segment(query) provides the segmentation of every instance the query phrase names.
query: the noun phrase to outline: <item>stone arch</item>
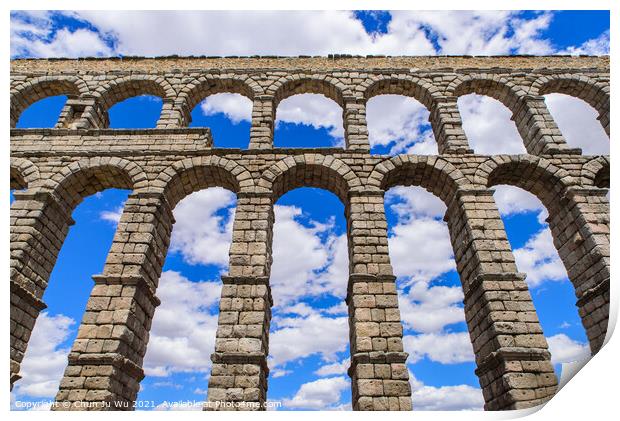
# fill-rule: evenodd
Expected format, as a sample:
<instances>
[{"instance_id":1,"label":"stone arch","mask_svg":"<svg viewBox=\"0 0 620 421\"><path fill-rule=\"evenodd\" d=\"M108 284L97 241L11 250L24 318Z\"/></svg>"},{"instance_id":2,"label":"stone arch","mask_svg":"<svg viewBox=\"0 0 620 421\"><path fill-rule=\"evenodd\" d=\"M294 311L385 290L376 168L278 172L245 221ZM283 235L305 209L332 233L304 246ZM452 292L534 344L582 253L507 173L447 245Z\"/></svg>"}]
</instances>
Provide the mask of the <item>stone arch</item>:
<instances>
[{"instance_id":1,"label":"stone arch","mask_svg":"<svg viewBox=\"0 0 620 421\"><path fill-rule=\"evenodd\" d=\"M561 199L568 188L576 184L572 176L565 170L555 166L546 159L532 156L522 155L515 156L501 155L489 159L479 166L475 174L476 183L488 187L500 184L512 185L523 189L537 196L551 213L561 207Z\"/></svg>"},{"instance_id":2,"label":"stone arch","mask_svg":"<svg viewBox=\"0 0 620 421\"><path fill-rule=\"evenodd\" d=\"M448 205L459 189L464 189L469 182L460 170L447 161L434 156L398 155L388 160L382 161L375 166L368 179L367 186L381 191L385 191L394 186L421 186L438 197Z\"/></svg>"},{"instance_id":3,"label":"stone arch","mask_svg":"<svg viewBox=\"0 0 620 421\"><path fill-rule=\"evenodd\" d=\"M272 194L274 202L285 193L298 187L315 187L327 190L335 194L346 205L348 201L348 192L363 188L362 184L357 175L347 164L337 158L316 154L306 154L293 157L289 156L277 162L263 172L257 186L261 191Z\"/></svg>"},{"instance_id":4,"label":"stone arch","mask_svg":"<svg viewBox=\"0 0 620 421\"><path fill-rule=\"evenodd\" d=\"M344 85L336 78L324 75L320 76L296 75L288 78L283 78L269 88L266 93L274 97L273 108L275 111L282 100L294 95L310 93L315 94L321 94L335 102L344 109L344 97L353 96L353 94L345 89Z\"/></svg>"},{"instance_id":5,"label":"stone arch","mask_svg":"<svg viewBox=\"0 0 620 421\"><path fill-rule=\"evenodd\" d=\"M11 127L15 127L23 111L35 102L48 97L60 95L66 95L70 98L76 98L89 92L89 88L85 82L79 78L74 76L43 76L30 79L12 89L11 88L10 103Z\"/></svg>"},{"instance_id":6,"label":"stone arch","mask_svg":"<svg viewBox=\"0 0 620 421\"><path fill-rule=\"evenodd\" d=\"M136 190L146 187L148 183L146 175L142 169L135 163L121 158L113 157L101 157L99 158L91 158L73 162L66 166L60 171L50 177L49 181L45 183L44 189L52 192L59 202L66 207L69 213L86 197L108 188L118 188Z\"/></svg>"},{"instance_id":7,"label":"stone arch","mask_svg":"<svg viewBox=\"0 0 620 421\"><path fill-rule=\"evenodd\" d=\"M591 186L608 189L610 186L610 165L609 158L605 156L600 156L590 161L583 166L581 173L581 179L584 186Z\"/></svg>"},{"instance_id":8,"label":"stone arch","mask_svg":"<svg viewBox=\"0 0 620 421\"><path fill-rule=\"evenodd\" d=\"M390 75L373 75L360 85L363 89L364 99L367 101L375 96L388 94L408 96L413 98L425 106L428 110L432 109L437 97L438 90L434 87L432 83L426 80L411 76L399 77L397 78Z\"/></svg>"},{"instance_id":9,"label":"stone arch","mask_svg":"<svg viewBox=\"0 0 620 421\"><path fill-rule=\"evenodd\" d=\"M211 155L184 159L176 162L163 171L152 184L153 189L164 194L172 209L185 197L198 190L210 187L223 187L235 193L247 192L252 191L254 184L251 173L241 165L231 160L222 157Z\"/></svg>"},{"instance_id":10,"label":"stone arch","mask_svg":"<svg viewBox=\"0 0 620 421\"><path fill-rule=\"evenodd\" d=\"M533 84L531 90L533 95L544 95L552 93L559 93L578 98L586 102L598 112L600 121L609 136L610 88L608 84L602 84L584 75L560 74L562 75L549 75L538 78Z\"/></svg>"},{"instance_id":11,"label":"stone arch","mask_svg":"<svg viewBox=\"0 0 620 421\"><path fill-rule=\"evenodd\" d=\"M519 105L527 93L524 89L512 81L500 75L466 75L451 82L446 91L446 95L458 97L473 93L488 96L496 99L501 102L514 113L518 111Z\"/></svg>"},{"instance_id":12,"label":"stone arch","mask_svg":"<svg viewBox=\"0 0 620 421\"><path fill-rule=\"evenodd\" d=\"M162 77L146 75L135 75L131 76L126 76L111 80L98 87L93 94L96 102L97 111L103 115L104 126L109 120L108 113L110 108L116 104L129 98L142 95L153 95L161 98L163 102L162 115L166 109L172 108L176 96L176 92L172 86Z\"/></svg>"},{"instance_id":13,"label":"stone arch","mask_svg":"<svg viewBox=\"0 0 620 421\"><path fill-rule=\"evenodd\" d=\"M185 85L178 96L174 107L184 116L184 125L188 126L191 121L191 112L200 102L209 96L220 93L234 93L242 95L252 101L257 96L261 95L262 89L258 83L248 76L236 75L205 75L199 77Z\"/></svg>"},{"instance_id":14,"label":"stone arch","mask_svg":"<svg viewBox=\"0 0 620 421\"><path fill-rule=\"evenodd\" d=\"M36 182L40 180L40 176L38 168L30 161L26 159L17 157L18 158L12 157L10 161L10 189L25 189L31 187Z\"/></svg>"}]
</instances>

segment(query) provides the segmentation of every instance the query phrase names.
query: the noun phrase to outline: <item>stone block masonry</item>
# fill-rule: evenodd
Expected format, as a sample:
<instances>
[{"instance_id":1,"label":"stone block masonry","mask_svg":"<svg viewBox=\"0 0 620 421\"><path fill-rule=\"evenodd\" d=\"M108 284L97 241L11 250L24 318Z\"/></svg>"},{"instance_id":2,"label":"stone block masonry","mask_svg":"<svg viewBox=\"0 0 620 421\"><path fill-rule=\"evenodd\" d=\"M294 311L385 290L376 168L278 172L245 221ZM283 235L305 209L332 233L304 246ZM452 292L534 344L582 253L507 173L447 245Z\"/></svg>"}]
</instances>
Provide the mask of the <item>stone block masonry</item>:
<instances>
[{"instance_id":1,"label":"stone block masonry","mask_svg":"<svg viewBox=\"0 0 620 421\"><path fill-rule=\"evenodd\" d=\"M57 94L69 97L54 129L11 129L11 188L15 190L11 213L11 385L20 379L20 365L39 312L46 307L42 297L70 225L72 210L87 196L108 188L131 189L102 273L94 277L95 283L56 398L63 406L55 409L131 409L138 393L152 318L158 304L157 287L170 240L175 204L193 192L218 185L238 195L228 273L224 278L206 409L260 409L268 395L269 328L272 302L270 284L274 204L282 194L302 186L323 188L336 194L345 205L349 251L348 307L350 332L352 401L353 410L414 410L402 341L403 330L389 254L383 196L393 186L421 186L442 199L448 208L445 216L464 293L465 313L487 411L533 407L551 398L558 387L550 356L523 273L518 272L492 193L493 185L510 184L536 194L547 208L554 241L575 290L576 302L594 354L602 347L608 327L610 275L608 190L610 161L608 156L585 156L567 145L544 103L543 95L555 92L580 97L598 111L601 124L609 135L609 57L372 57L332 56L320 57L141 58L60 60L16 60L11 63L11 124L14 128L22 111L37 100ZM393 156L371 155L365 111L367 100L382 93L411 96L427 107L440 154L434 156L404 155ZM345 148L273 148L273 132L277 106L284 98L301 93L323 94L343 107ZM455 101L469 92L495 97L509 108L528 153L520 155L479 156L470 148ZM248 150L216 148L208 128L189 128L192 109L209 95L226 92L243 94L254 103ZM117 102L143 93L161 97L164 105L155 130L109 130L108 110ZM214 402L237 403L217 406Z\"/></svg>"}]
</instances>

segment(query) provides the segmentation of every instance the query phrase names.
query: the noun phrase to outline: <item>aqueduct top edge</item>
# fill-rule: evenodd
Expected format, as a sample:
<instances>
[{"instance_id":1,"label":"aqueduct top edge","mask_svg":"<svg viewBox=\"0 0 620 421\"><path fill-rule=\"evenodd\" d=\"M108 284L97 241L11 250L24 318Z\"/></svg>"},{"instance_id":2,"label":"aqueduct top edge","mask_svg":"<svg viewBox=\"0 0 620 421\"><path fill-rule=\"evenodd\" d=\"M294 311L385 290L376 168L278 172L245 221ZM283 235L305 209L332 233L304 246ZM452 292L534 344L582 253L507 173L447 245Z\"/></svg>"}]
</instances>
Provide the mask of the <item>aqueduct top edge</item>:
<instances>
[{"instance_id":1,"label":"aqueduct top edge","mask_svg":"<svg viewBox=\"0 0 620 421\"><path fill-rule=\"evenodd\" d=\"M90 71L113 70L160 71L198 69L202 68L213 69L322 69L406 69L425 70L468 69L472 68L483 69L503 68L512 69L553 69L580 68L610 70L610 56L393 56L366 56L330 55L331 56L297 57L263 56L247 57L144 57L60 59L15 59L11 61L11 72L33 72Z\"/></svg>"}]
</instances>

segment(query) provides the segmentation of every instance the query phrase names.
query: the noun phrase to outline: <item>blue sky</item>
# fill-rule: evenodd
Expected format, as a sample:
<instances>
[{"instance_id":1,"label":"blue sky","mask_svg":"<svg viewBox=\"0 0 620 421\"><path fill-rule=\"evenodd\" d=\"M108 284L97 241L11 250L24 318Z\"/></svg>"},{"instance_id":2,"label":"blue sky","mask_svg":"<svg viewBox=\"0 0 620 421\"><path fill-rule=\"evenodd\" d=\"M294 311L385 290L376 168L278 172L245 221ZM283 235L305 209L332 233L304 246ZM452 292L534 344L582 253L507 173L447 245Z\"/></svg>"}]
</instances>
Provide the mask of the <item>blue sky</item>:
<instances>
[{"instance_id":1,"label":"blue sky","mask_svg":"<svg viewBox=\"0 0 620 421\"><path fill-rule=\"evenodd\" d=\"M341 53L399 54L606 54L609 47L609 12L453 12L291 12L283 19L282 13L171 14L148 12L12 13L11 50L14 57L198 54L219 55L280 53L284 55ZM343 205L333 193L303 187L283 195L276 204L272 290L275 302L271 332L269 399L283 402L283 409L350 409L346 309L343 304L347 280L346 225ZM385 195L392 263L398 279L400 301L415 409L479 409L483 406L463 313L460 282L455 271L442 201L420 188L393 188ZM187 197L175 209L176 222L158 293L163 304L157 309L145 362L146 374L138 399L152 406L168 400L205 400L216 325L221 273L225 273L235 195L222 189L207 189ZM128 191L110 189L85 199L74 211L75 222L64 244L44 298L49 308L40 316L22 368L24 378L16 385L12 400L46 400L54 397L92 285L91 275L101 272ZM518 188L499 186L494 194L520 271L527 273L532 296L559 373L561 363L587 356L586 338L576 310L574 292L552 243L541 202ZM411 98L388 95L372 98L367 113L372 153L391 155L401 153L436 154L426 108ZM274 144L278 147L326 147L343 145L341 108L321 95L298 95L280 102ZM471 146L478 153L524 153L524 147L507 109L493 99L468 94L457 102ZM211 127L216 147L248 148L251 103L240 95L222 94L208 97L192 111L192 127ZM590 106L577 99L555 94L546 96L547 104L569 144L592 154L609 154L609 141ZM110 111L111 128L153 128L161 108L160 98L136 96L114 106ZM39 101L23 112L17 127L52 127L66 98L54 97ZM296 28L288 42L278 41L290 25ZM191 35L177 29L186 27L196 28ZM173 32L178 42L166 43ZM305 259L292 259L291 250ZM268 29L256 33L254 24ZM165 18L166 27L153 24ZM410 250L425 250L416 256ZM316 32L317 23L326 30Z\"/></svg>"}]
</instances>

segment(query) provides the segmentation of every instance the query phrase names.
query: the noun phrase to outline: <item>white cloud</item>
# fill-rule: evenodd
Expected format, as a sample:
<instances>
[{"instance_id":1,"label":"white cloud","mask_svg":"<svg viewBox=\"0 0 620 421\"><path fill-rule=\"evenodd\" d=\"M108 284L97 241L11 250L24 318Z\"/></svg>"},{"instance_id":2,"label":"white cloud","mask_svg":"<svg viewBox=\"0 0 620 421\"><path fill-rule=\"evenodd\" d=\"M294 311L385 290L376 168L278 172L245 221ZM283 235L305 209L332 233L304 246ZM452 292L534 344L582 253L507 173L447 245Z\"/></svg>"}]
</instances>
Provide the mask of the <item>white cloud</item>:
<instances>
[{"instance_id":1,"label":"white cloud","mask_svg":"<svg viewBox=\"0 0 620 421\"><path fill-rule=\"evenodd\" d=\"M520 188L508 185L498 185L493 187L495 191L493 195L499 211L502 216L510 216L508 215L530 212L541 212L544 208L542 202L534 195Z\"/></svg>"},{"instance_id":2,"label":"white cloud","mask_svg":"<svg viewBox=\"0 0 620 421\"><path fill-rule=\"evenodd\" d=\"M316 311L308 316L284 317L274 315L272 322L272 332L270 336L270 367L284 366L286 363L315 354L320 354L324 361L335 361L337 353L345 351L348 344L348 317L327 317Z\"/></svg>"},{"instance_id":3,"label":"white cloud","mask_svg":"<svg viewBox=\"0 0 620 421\"><path fill-rule=\"evenodd\" d=\"M476 410L483 410L484 400L481 389L463 384L459 385L435 387L426 385L417 379L410 373L410 382L412 389L412 404L414 410L439 411Z\"/></svg>"},{"instance_id":4,"label":"white cloud","mask_svg":"<svg viewBox=\"0 0 620 421\"><path fill-rule=\"evenodd\" d=\"M71 318L61 314L51 315L44 310L39 316L34 327L20 370L21 379L15 385L14 394L19 397L53 398L56 394L65 369L68 363L67 357L70 350L70 344L65 343L72 333L76 322Z\"/></svg>"},{"instance_id":5,"label":"white cloud","mask_svg":"<svg viewBox=\"0 0 620 421\"><path fill-rule=\"evenodd\" d=\"M335 145L343 142L344 134L344 128L342 116L343 110L336 102L320 94L299 94L286 98L280 102L276 111L276 131L278 124L282 122L287 123L310 125L315 129L324 128L328 130L328 134L335 139Z\"/></svg>"},{"instance_id":6,"label":"white cloud","mask_svg":"<svg viewBox=\"0 0 620 421\"><path fill-rule=\"evenodd\" d=\"M583 100L563 94L552 93L545 96L545 101L549 110L568 144L572 147L582 148L583 154L589 155L608 155L610 152L610 140L599 121L597 120L598 112Z\"/></svg>"},{"instance_id":7,"label":"white cloud","mask_svg":"<svg viewBox=\"0 0 620 421\"><path fill-rule=\"evenodd\" d=\"M549 346L553 364L562 363L566 363L584 359L590 357L590 349L588 345L574 340L564 334L558 334L546 338Z\"/></svg>"},{"instance_id":8,"label":"white cloud","mask_svg":"<svg viewBox=\"0 0 620 421\"><path fill-rule=\"evenodd\" d=\"M170 251L181 253L185 261L190 264L217 265L223 268L227 268L229 263L229 254L234 216L235 195L230 191L217 187L213 187L193 193L179 202L173 211L176 222L172 232Z\"/></svg>"},{"instance_id":9,"label":"white cloud","mask_svg":"<svg viewBox=\"0 0 620 421\"><path fill-rule=\"evenodd\" d=\"M315 371L315 374L322 377L334 375L346 375L350 365L350 359L346 358L341 361L329 364L325 364Z\"/></svg>"},{"instance_id":10,"label":"white cloud","mask_svg":"<svg viewBox=\"0 0 620 421\"><path fill-rule=\"evenodd\" d=\"M120 206L113 210L109 211L104 211L100 212L100 218L113 224L113 225L117 225L119 222L122 215L125 204L125 202L123 202Z\"/></svg>"},{"instance_id":11,"label":"white cloud","mask_svg":"<svg viewBox=\"0 0 620 421\"><path fill-rule=\"evenodd\" d=\"M378 146L389 147L388 154L393 155L405 153L414 154L437 154L437 147L432 130L428 121L430 113L422 104L410 97L395 95L380 95L370 99L367 104L367 121L371 148Z\"/></svg>"},{"instance_id":12,"label":"white cloud","mask_svg":"<svg viewBox=\"0 0 620 421\"><path fill-rule=\"evenodd\" d=\"M252 101L243 95L234 93L220 93L218 94L210 95L200 103L201 110L204 115L209 116L214 115L218 113L222 113L235 124L237 124L242 121L251 121L252 111Z\"/></svg>"},{"instance_id":13,"label":"white cloud","mask_svg":"<svg viewBox=\"0 0 620 421\"><path fill-rule=\"evenodd\" d=\"M388 240L390 257L393 265L395 275L399 277L408 277L417 281L429 281L455 268L453 256L453 251L446 223L438 219L445 211L445 206L442 201L422 188L418 187L401 187L389 190L386 202L390 210L400 217L396 225L392 227Z\"/></svg>"},{"instance_id":14,"label":"white cloud","mask_svg":"<svg viewBox=\"0 0 620 421\"><path fill-rule=\"evenodd\" d=\"M529 239L523 247L513 251L518 270L527 274L526 281L530 287L535 287L546 281L563 281L567 279L566 271L554 245L551 233L549 228L544 228Z\"/></svg>"},{"instance_id":15,"label":"white cloud","mask_svg":"<svg viewBox=\"0 0 620 421\"><path fill-rule=\"evenodd\" d=\"M41 56L86 54L90 55L113 54L154 56L175 54L184 55L325 55L329 53L408 55L456 54L478 55L499 54L548 54L553 52L550 42L542 37L542 31L550 25L552 12L544 12L531 19L520 18L517 11L393 11L385 34L378 33L368 34L360 22L351 11L201 11L82 11L62 13L88 22L94 28L82 28L72 33L60 31L49 41L52 14L25 12L12 15L12 52ZM572 49L571 53L598 50L606 44L603 36L599 39ZM114 50L110 49L104 39L114 40Z\"/></svg>"},{"instance_id":16,"label":"white cloud","mask_svg":"<svg viewBox=\"0 0 620 421\"><path fill-rule=\"evenodd\" d=\"M216 306L219 302L221 287L221 282L206 281L192 282L177 272L171 271L164 271L161 276L157 294L162 303L155 311L150 334L150 338L144 363L146 375L164 377L176 372L200 372L207 373L211 365L209 355L213 353L217 326Z\"/></svg>"},{"instance_id":17,"label":"white cloud","mask_svg":"<svg viewBox=\"0 0 620 421\"><path fill-rule=\"evenodd\" d=\"M66 57L107 56L112 55L113 51L96 32L83 28L72 30L62 28L53 33L52 13L40 11L34 12L19 12L11 15L11 56L23 55L37 57Z\"/></svg>"},{"instance_id":18,"label":"white cloud","mask_svg":"<svg viewBox=\"0 0 620 421\"><path fill-rule=\"evenodd\" d=\"M283 405L290 408L305 409L328 410L340 403L342 392L350 388L350 381L344 377L332 377L317 380L303 384L291 399L283 399Z\"/></svg>"},{"instance_id":19,"label":"white cloud","mask_svg":"<svg viewBox=\"0 0 620 421\"><path fill-rule=\"evenodd\" d=\"M511 121L512 112L499 101L491 97L474 94L460 96L457 102L463 124L463 128L466 133L470 146L476 153L489 155L498 154L521 154L526 153L523 141L513 121Z\"/></svg>"},{"instance_id":20,"label":"white cloud","mask_svg":"<svg viewBox=\"0 0 620 421\"><path fill-rule=\"evenodd\" d=\"M440 332L447 326L452 324L464 322L465 320L464 310L461 306L463 298L462 287L430 286L425 282L419 281L410 286L408 292L399 288L399 306L401 314L401 319L405 328L424 333L429 333Z\"/></svg>"},{"instance_id":21,"label":"white cloud","mask_svg":"<svg viewBox=\"0 0 620 421\"><path fill-rule=\"evenodd\" d=\"M438 53L450 55L460 54L471 55L498 55L514 53L521 54L547 54L552 53L551 44L546 40L541 38L541 31L548 27L552 14L547 12L539 15L533 19L526 20L518 17L518 12L510 11L400 11L392 13L392 19L388 29L403 38L415 29L425 28L435 36L439 49Z\"/></svg>"},{"instance_id":22,"label":"white cloud","mask_svg":"<svg viewBox=\"0 0 620 421\"><path fill-rule=\"evenodd\" d=\"M404 348L409 354L408 362L413 364L426 357L430 360L436 362L443 364L454 364L474 361L473 349L468 332L448 333L441 333L431 333L415 335L407 335L403 337Z\"/></svg>"},{"instance_id":23,"label":"white cloud","mask_svg":"<svg viewBox=\"0 0 620 421\"><path fill-rule=\"evenodd\" d=\"M572 46L560 52L560 54L583 55L610 55L610 34L609 30L602 32L598 37L590 39L578 46Z\"/></svg>"},{"instance_id":24,"label":"white cloud","mask_svg":"<svg viewBox=\"0 0 620 421\"><path fill-rule=\"evenodd\" d=\"M329 294L344 298L346 291L348 276L348 258L347 241L345 235L336 235L333 231L333 221L323 224L313 220L305 218L300 208L293 206L284 206L276 205L273 244L273 262L270 281L275 306L284 306L296 301L301 297L310 295L315 296L323 294ZM298 258L303 255L303 259Z\"/></svg>"}]
</instances>

